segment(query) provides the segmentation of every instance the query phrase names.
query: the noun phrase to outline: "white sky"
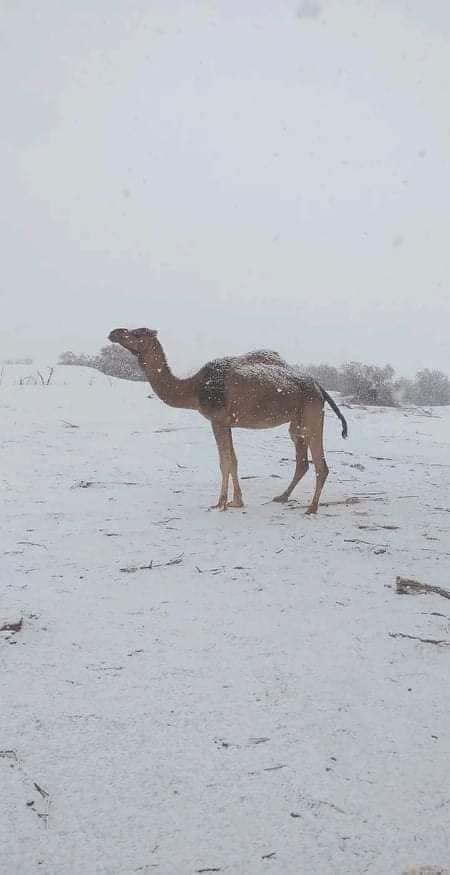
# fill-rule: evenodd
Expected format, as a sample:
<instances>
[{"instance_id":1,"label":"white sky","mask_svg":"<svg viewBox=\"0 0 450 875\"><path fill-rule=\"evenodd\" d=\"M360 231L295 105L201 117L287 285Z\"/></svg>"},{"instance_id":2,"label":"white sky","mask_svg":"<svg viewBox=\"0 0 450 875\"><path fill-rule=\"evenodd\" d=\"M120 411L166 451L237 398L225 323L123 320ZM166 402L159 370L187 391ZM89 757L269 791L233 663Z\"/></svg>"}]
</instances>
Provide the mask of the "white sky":
<instances>
[{"instance_id":1,"label":"white sky","mask_svg":"<svg viewBox=\"0 0 450 875\"><path fill-rule=\"evenodd\" d=\"M122 325L158 328L173 366L187 369L212 356L270 345L299 363L354 359L391 364L406 374L426 365L450 371L450 50L450 4L443 0L141 0L1 0L3 31L0 37L0 165L2 172L0 323L1 357L30 353L50 361L62 350L97 351L111 328Z\"/></svg>"}]
</instances>

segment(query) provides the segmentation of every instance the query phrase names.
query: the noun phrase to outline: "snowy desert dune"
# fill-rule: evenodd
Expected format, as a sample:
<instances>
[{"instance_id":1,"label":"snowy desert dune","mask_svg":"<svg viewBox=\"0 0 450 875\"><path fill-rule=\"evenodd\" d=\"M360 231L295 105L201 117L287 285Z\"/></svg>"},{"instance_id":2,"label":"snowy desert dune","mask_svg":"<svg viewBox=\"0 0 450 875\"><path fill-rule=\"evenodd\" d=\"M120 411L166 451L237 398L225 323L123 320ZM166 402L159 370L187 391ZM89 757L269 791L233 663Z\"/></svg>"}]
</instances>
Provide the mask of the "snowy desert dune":
<instances>
[{"instance_id":1,"label":"snowy desert dune","mask_svg":"<svg viewBox=\"0 0 450 875\"><path fill-rule=\"evenodd\" d=\"M328 410L324 435L330 472L317 518L303 515L315 482L310 471L286 507L270 502L292 476L294 451L286 430L234 432L246 508L222 513L208 509L217 500L219 477L215 445L208 424L198 414L170 409L152 397L149 384L118 381L88 369L56 367L49 386L27 379L34 368L7 367L0 382L2 503L0 639L0 873L53 875L101 875L221 873L228 875L399 875L407 871L436 873L450 867L450 602L443 592L396 592L397 574L450 592L450 410L346 409L350 439L342 441L338 419Z\"/></svg>"}]
</instances>

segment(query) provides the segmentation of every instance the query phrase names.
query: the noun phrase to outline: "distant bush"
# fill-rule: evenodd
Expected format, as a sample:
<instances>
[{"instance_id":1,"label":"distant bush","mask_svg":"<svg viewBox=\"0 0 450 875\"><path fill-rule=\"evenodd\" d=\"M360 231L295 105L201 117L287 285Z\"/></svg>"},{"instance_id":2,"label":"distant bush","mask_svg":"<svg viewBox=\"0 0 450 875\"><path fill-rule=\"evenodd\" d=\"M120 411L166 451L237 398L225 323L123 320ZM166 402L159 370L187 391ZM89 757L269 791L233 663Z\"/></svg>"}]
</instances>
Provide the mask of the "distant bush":
<instances>
[{"instance_id":1,"label":"distant bush","mask_svg":"<svg viewBox=\"0 0 450 875\"><path fill-rule=\"evenodd\" d=\"M428 406L433 406L450 405L450 381L447 375L438 370L433 370L425 369L418 372L415 380L412 386L412 393L411 401L417 405Z\"/></svg>"},{"instance_id":2,"label":"distant bush","mask_svg":"<svg viewBox=\"0 0 450 875\"><path fill-rule=\"evenodd\" d=\"M355 362L349 362L338 368L325 364L311 365L303 370L309 374L326 390L339 392L355 404L381 406L397 406L401 404L413 404L419 406L429 406L450 405L450 378L441 371L425 369L418 372L415 379L395 378L395 369L389 365L382 367Z\"/></svg>"},{"instance_id":3,"label":"distant bush","mask_svg":"<svg viewBox=\"0 0 450 875\"><path fill-rule=\"evenodd\" d=\"M382 368L376 366L363 364L359 362L351 362L344 365L340 371L340 391L351 399L354 403L368 405L397 406L393 381L395 371L389 364Z\"/></svg>"},{"instance_id":4,"label":"distant bush","mask_svg":"<svg viewBox=\"0 0 450 875\"><path fill-rule=\"evenodd\" d=\"M333 366L323 364L318 365L310 365L305 369L305 373L309 374L315 380L326 390L333 391L340 391L341 385L341 375L339 369Z\"/></svg>"},{"instance_id":5,"label":"distant bush","mask_svg":"<svg viewBox=\"0 0 450 875\"><path fill-rule=\"evenodd\" d=\"M135 357L132 353L122 347L116 345L104 346L96 356L81 355L68 351L61 354L59 358L59 364L63 365L91 367L107 375L124 379L138 381L144 381L146 378Z\"/></svg>"},{"instance_id":6,"label":"distant bush","mask_svg":"<svg viewBox=\"0 0 450 875\"><path fill-rule=\"evenodd\" d=\"M398 404L411 404L413 403L414 384L415 385L413 380L404 378L399 378L394 383L394 396Z\"/></svg>"},{"instance_id":7,"label":"distant bush","mask_svg":"<svg viewBox=\"0 0 450 875\"><path fill-rule=\"evenodd\" d=\"M34 359L30 357L25 357L21 358L12 358L4 359L2 363L5 365L24 365L28 366L33 365Z\"/></svg>"},{"instance_id":8,"label":"distant bush","mask_svg":"<svg viewBox=\"0 0 450 875\"><path fill-rule=\"evenodd\" d=\"M102 348L94 360L93 366L105 374L124 379L138 381L145 381L146 377L133 353L118 345L110 345Z\"/></svg>"},{"instance_id":9,"label":"distant bush","mask_svg":"<svg viewBox=\"0 0 450 875\"><path fill-rule=\"evenodd\" d=\"M60 354L58 363L61 365L78 366L82 366L93 367L94 357L81 354L77 354L71 351L67 351L61 354Z\"/></svg>"},{"instance_id":10,"label":"distant bush","mask_svg":"<svg viewBox=\"0 0 450 875\"><path fill-rule=\"evenodd\" d=\"M393 407L402 404L412 404L420 406L450 405L450 378L441 371L425 369L418 372L414 380L403 378L396 378L394 369L390 364L383 367L351 361L339 367L326 364L311 365L301 370L313 377L325 390L338 392L355 404ZM146 377L133 354L119 345L110 345L102 348L98 354L93 356L66 351L58 358L61 365L76 365L94 368L110 376L137 381L145 381Z\"/></svg>"}]
</instances>

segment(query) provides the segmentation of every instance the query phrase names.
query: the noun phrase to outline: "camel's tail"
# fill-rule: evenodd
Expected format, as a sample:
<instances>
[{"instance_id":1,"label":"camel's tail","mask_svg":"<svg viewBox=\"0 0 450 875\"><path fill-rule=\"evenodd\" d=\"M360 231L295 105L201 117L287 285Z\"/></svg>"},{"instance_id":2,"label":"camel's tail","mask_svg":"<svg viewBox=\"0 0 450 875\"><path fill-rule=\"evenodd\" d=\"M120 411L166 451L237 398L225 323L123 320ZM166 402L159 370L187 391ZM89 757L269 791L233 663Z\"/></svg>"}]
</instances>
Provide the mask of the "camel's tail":
<instances>
[{"instance_id":1,"label":"camel's tail","mask_svg":"<svg viewBox=\"0 0 450 875\"><path fill-rule=\"evenodd\" d=\"M325 401L327 402L334 412L342 422L342 436L345 440L348 435L348 428L346 420L342 413L337 405L328 393L320 386L321 391Z\"/></svg>"}]
</instances>

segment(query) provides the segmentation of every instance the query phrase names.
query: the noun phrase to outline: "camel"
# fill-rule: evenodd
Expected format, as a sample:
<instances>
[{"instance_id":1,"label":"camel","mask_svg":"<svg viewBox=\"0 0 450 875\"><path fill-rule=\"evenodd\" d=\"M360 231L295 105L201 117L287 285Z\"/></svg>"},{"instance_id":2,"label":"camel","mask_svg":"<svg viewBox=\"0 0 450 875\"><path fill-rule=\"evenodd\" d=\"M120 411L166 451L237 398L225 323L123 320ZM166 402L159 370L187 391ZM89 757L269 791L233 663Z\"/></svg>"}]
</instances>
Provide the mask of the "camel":
<instances>
[{"instance_id":1,"label":"camel","mask_svg":"<svg viewBox=\"0 0 450 875\"><path fill-rule=\"evenodd\" d=\"M121 328L110 331L109 341L118 343L135 355L154 391L163 402L172 407L197 410L210 422L218 449L222 479L220 495L215 507L221 510L243 507L243 499L238 474L238 465L232 438L232 428L261 429L277 427L289 422L289 433L296 449L296 464L293 477L286 491L272 499L277 502L287 502L296 486L309 469L307 451L309 447L316 474L315 493L305 513L313 515L317 512L321 493L329 472L323 449L324 406L326 401L342 422L342 437L347 438L347 423L340 410L328 393L312 379L302 374L298 367L288 364L278 353L268 350L259 350L240 356L222 358L208 362L194 375L183 379L177 378L171 371L156 331L146 328L131 330ZM228 501L229 479L233 483L233 499Z\"/></svg>"}]
</instances>

